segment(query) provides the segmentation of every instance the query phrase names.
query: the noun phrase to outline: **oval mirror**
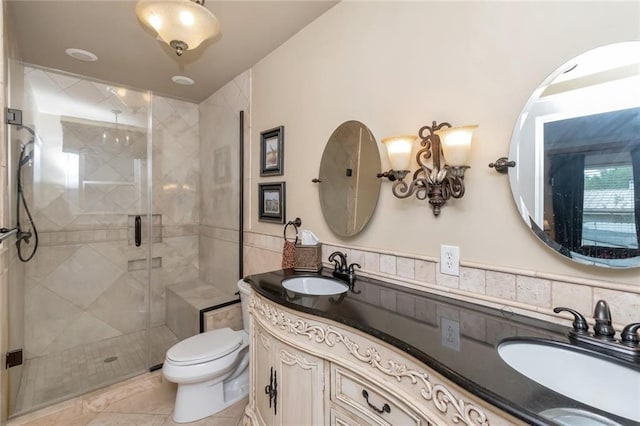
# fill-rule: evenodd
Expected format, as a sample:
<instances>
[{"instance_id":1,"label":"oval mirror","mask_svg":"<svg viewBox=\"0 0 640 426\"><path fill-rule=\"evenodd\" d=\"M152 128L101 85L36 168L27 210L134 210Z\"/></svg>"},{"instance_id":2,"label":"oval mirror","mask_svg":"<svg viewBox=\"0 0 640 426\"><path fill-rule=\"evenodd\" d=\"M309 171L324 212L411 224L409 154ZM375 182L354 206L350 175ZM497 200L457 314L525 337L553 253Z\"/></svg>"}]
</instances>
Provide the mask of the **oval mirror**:
<instances>
[{"instance_id":1,"label":"oval mirror","mask_svg":"<svg viewBox=\"0 0 640 426\"><path fill-rule=\"evenodd\" d=\"M640 41L613 44L589 51L564 64L548 77L532 94L520 115L513 132L509 158L516 161L516 167L508 171L513 196L522 217L535 234L547 245L559 253L578 262L606 267L627 268L640 267Z\"/></svg>"},{"instance_id":2,"label":"oval mirror","mask_svg":"<svg viewBox=\"0 0 640 426\"><path fill-rule=\"evenodd\" d=\"M339 126L331 135L326 145L322 156L319 173L320 185L319 193L321 209L326 222L332 231L339 236L346 237L354 236L364 228L372 216L378 201L380 186L380 179L375 176L381 170L381 161L376 141L369 128L359 121L347 121Z\"/></svg>"}]
</instances>

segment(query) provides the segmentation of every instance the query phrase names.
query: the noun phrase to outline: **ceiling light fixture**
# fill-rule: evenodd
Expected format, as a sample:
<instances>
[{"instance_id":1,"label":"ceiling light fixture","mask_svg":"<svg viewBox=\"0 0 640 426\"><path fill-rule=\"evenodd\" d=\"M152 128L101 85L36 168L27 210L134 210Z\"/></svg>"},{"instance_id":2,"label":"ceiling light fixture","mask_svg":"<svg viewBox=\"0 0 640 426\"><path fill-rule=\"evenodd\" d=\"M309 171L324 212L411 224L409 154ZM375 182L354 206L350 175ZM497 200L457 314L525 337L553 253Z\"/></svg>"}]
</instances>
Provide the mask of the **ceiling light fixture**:
<instances>
[{"instance_id":1,"label":"ceiling light fixture","mask_svg":"<svg viewBox=\"0 0 640 426\"><path fill-rule=\"evenodd\" d=\"M136 7L136 13L141 22L154 30L157 34L157 38L171 46L179 57L184 51L197 48L202 42L217 35L220 31L220 24L218 20L204 5L204 0L138 0Z\"/></svg>"},{"instance_id":2,"label":"ceiling light fixture","mask_svg":"<svg viewBox=\"0 0 640 426\"><path fill-rule=\"evenodd\" d=\"M175 75L170 79L175 83L181 85L192 85L194 84L194 80L188 77L179 75Z\"/></svg>"},{"instance_id":3,"label":"ceiling light fixture","mask_svg":"<svg viewBox=\"0 0 640 426\"><path fill-rule=\"evenodd\" d=\"M86 62L92 62L97 61L98 57L93 53L89 51L81 49L75 48L69 48L65 50L65 53L75 59Z\"/></svg>"}]
</instances>

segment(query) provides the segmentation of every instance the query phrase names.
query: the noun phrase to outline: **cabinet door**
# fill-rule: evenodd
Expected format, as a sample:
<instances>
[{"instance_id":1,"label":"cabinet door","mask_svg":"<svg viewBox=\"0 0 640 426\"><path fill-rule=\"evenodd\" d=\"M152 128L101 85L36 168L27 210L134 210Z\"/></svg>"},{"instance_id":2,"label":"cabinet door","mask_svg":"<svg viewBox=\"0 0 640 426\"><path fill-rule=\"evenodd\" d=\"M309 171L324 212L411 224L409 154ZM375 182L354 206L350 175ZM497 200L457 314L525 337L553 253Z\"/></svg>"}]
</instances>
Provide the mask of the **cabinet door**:
<instances>
[{"instance_id":1,"label":"cabinet door","mask_svg":"<svg viewBox=\"0 0 640 426\"><path fill-rule=\"evenodd\" d=\"M272 378L272 372L275 373L275 365L274 365L276 346L276 340L261 327L254 322L253 333L254 331L254 338L251 344L252 351L251 366L251 378L254 384L252 388L255 393L252 397L255 402L255 412L259 424L264 425L275 425L273 401L269 401L269 395L265 393L265 388L270 385Z\"/></svg>"},{"instance_id":2,"label":"cabinet door","mask_svg":"<svg viewBox=\"0 0 640 426\"><path fill-rule=\"evenodd\" d=\"M278 405L276 416L276 424L281 425L299 426L304 425L324 425L324 360L283 343L279 343L277 354Z\"/></svg>"}]
</instances>

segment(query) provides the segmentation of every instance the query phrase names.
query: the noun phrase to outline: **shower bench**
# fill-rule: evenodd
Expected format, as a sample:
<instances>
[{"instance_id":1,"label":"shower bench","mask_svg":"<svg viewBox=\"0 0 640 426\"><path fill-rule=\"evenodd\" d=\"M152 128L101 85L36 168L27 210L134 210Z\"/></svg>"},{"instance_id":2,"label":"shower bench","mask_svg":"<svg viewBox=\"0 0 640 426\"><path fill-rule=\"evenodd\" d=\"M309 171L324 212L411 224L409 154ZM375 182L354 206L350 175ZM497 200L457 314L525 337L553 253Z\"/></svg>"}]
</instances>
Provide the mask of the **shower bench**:
<instances>
[{"instance_id":1,"label":"shower bench","mask_svg":"<svg viewBox=\"0 0 640 426\"><path fill-rule=\"evenodd\" d=\"M202 332L224 327L228 327L234 330L241 330L243 326L242 321L242 315L238 296L231 294L226 294L211 284L200 280L193 280L166 286L166 324L180 340Z\"/></svg>"}]
</instances>

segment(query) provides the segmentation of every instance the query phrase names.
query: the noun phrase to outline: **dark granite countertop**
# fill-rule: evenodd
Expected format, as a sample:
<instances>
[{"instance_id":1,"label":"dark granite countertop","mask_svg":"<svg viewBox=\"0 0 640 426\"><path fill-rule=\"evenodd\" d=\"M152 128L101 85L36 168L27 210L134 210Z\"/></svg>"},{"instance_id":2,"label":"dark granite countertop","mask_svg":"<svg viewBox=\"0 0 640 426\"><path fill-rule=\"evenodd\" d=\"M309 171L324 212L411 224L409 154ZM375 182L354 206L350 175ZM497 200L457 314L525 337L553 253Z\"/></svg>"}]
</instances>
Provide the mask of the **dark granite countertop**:
<instances>
[{"instance_id":1,"label":"dark granite countertop","mask_svg":"<svg viewBox=\"0 0 640 426\"><path fill-rule=\"evenodd\" d=\"M500 310L403 287L359 276L353 292L349 291L343 296L298 296L282 287L282 279L305 275L320 275L331 277L331 273L325 269L320 274L296 273L291 270L283 270L249 276L245 278L257 293L282 306L342 323L386 342L412 356L471 393L529 424L536 425L557 424L538 413L555 408L572 408L585 410L624 425L639 424L580 403L548 389L520 374L506 364L499 356L496 347L502 339L515 336L535 337L567 342L567 327L512 313L508 308ZM442 331L445 327L449 330L459 326L459 345L447 343Z\"/></svg>"}]
</instances>

